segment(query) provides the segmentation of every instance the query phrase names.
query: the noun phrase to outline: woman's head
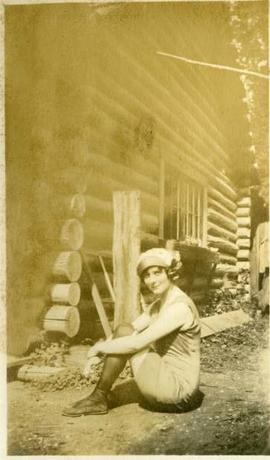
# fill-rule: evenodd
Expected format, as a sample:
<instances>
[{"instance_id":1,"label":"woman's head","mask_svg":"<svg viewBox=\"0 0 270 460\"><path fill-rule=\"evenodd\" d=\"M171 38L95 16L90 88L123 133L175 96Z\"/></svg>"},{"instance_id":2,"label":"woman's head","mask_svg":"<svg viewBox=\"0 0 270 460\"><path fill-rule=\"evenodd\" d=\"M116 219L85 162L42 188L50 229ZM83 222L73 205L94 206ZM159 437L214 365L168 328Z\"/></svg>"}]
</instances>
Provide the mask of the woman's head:
<instances>
[{"instance_id":1,"label":"woman's head","mask_svg":"<svg viewBox=\"0 0 270 460\"><path fill-rule=\"evenodd\" d=\"M173 279L177 277L177 273L181 267L180 256L179 252L167 250L163 248L153 248L141 254L138 261L137 270L140 277L148 289L156 295L160 295L168 289L171 284Z\"/></svg>"},{"instance_id":2,"label":"woman's head","mask_svg":"<svg viewBox=\"0 0 270 460\"><path fill-rule=\"evenodd\" d=\"M168 276L167 270L165 268L158 266L151 266L145 269L142 275L143 282L148 289L156 296L160 296L166 293L170 287L172 283Z\"/></svg>"}]
</instances>

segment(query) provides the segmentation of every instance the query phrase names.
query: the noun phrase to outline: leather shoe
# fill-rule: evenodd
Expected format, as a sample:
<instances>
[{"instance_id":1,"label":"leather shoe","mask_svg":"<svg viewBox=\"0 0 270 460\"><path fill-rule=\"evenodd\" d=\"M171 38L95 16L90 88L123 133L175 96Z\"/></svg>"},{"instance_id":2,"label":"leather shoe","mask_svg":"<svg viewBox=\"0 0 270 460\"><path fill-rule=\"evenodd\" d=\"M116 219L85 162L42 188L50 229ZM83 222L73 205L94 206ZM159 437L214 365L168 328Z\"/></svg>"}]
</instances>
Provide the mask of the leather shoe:
<instances>
[{"instance_id":1,"label":"leather shoe","mask_svg":"<svg viewBox=\"0 0 270 460\"><path fill-rule=\"evenodd\" d=\"M84 415L97 415L106 414L108 411L108 402L105 393L98 390L95 390L92 394L85 398L76 402L76 403L69 407L65 409L62 413L62 415L72 417L78 417Z\"/></svg>"}]
</instances>

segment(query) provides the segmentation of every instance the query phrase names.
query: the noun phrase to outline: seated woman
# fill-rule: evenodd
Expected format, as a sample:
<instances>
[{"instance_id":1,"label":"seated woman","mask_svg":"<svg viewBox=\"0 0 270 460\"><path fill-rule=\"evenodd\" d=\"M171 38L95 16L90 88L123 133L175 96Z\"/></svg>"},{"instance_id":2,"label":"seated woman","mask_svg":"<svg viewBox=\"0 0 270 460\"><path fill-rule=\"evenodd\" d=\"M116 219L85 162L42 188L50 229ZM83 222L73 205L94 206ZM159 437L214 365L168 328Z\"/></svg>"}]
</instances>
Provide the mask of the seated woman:
<instances>
[{"instance_id":1,"label":"seated woman","mask_svg":"<svg viewBox=\"0 0 270 460\"><path fill-rule=\"evenodd\" d=\"M200 352L200 326L198 312L192 300L174 284L175 268L177 264L174 258L174 253L162 248L154 248L141 254L137 268L138 274L144 284L154 296L154 300L144 312L131 324L123 324L118 326L111 338L103 342L99 342L90 349L89 357L101 354L106 354L103 370L99 381L94 390L90 395L64 410L63 415L70 416L77 416L91 414L104 414L108 412L108 405L107 396L113 384L129 359L136 384L150 407L156 410L180 411L187 410L196 396L199 384Z\"/></svg>"}]
</instances>

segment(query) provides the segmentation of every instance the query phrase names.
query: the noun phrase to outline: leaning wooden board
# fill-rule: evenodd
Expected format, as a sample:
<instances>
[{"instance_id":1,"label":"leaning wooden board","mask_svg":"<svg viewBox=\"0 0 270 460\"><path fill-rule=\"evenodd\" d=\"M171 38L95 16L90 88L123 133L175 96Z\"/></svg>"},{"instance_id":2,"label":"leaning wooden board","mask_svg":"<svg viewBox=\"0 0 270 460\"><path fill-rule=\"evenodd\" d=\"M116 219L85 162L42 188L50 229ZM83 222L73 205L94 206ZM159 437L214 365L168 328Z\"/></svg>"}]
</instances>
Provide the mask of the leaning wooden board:
<instances>
[{"instance_id":1,"label":"leaning wooden board","mask_svg":"<svg viewBox=\"0 0 270 460\"><path fill-rule=\"evenodd\" d=\"M221 314L219 314L209 317L201 318L201 324L202 328L201 337L203 338L217 333L232 327L240 326L252 320L250 316L241 309L232 311Z\"/></svg>"}]
</instances>

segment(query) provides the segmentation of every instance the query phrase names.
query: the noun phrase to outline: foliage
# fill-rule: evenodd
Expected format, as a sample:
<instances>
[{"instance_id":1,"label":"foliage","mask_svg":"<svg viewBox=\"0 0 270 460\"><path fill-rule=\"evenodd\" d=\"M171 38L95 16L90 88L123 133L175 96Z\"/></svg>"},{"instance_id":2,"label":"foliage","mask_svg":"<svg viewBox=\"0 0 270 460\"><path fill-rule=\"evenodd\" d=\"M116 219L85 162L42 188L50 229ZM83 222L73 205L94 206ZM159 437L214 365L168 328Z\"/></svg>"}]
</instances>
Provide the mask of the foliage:
<instances>
[{"instance_id":1,"label":"foliage","mask_svg":"<svg viewBox=\"0 0 270 460\"><path fill-rule=\"evenodd\" d=\"M267 42L268 24L267 2L230 2L230 23L233 35L231 45L236 49L236 63L245 71L259 72L263 75L267 75L268 61L268 46ZM268 80L243 73L240 78L244 88L245 94L243 101L247 108L247 112L246 116L249 124L250 148L249 149L253 159L253 166L259 170L261 186L261 195L267 203L268 201L268 104Z\"/></svg>"}]
</instances>

